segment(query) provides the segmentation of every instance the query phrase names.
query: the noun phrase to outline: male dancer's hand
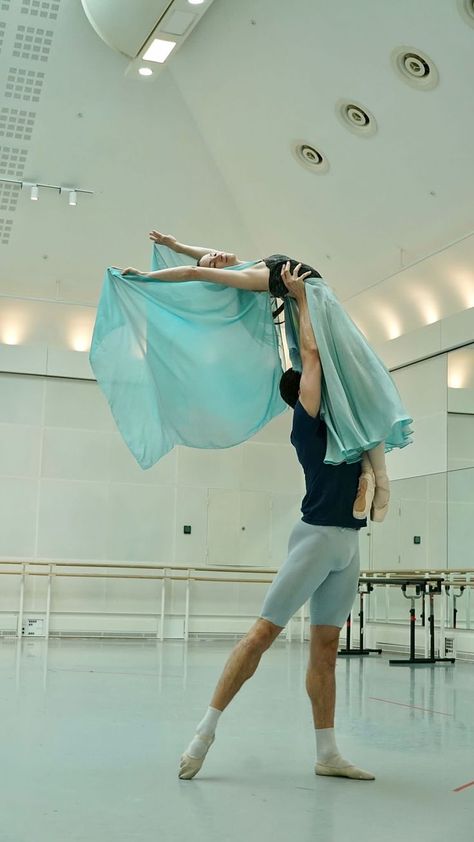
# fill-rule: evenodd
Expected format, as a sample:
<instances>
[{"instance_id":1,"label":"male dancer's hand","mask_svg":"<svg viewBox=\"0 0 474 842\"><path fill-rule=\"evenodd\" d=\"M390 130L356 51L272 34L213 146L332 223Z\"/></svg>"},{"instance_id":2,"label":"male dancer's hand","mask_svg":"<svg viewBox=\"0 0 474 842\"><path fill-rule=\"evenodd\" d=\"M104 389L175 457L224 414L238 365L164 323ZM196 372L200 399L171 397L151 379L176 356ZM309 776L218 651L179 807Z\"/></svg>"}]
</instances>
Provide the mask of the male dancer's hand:
<instances>
[{"instance_id":1,"label":"male dancer's hand","mask_svg":"<svg viewBox=\"0 0 474 842\"><path fill-rule=\"evenodd\" d=\"M167 234L163 234L153 229L149 234L149 238L155 243L159 245L163 245L175 251L175 248L177 242L176 238L171 235Z\"/></svg>"},{"instance_id":2,"label":"male dancer's hand","mask_svg":"<svg viewBox=\"0 0 474 842\"><path fill-rule=\"evenodd\" d=\"M281 269L281 276L284 283L288 290L290 296L297 300L305 296L305 286L304 279L311 275L311 271L307 271L300 276L299 272L301 268L301 263L297 264L292 274L291 272L289 260Z\"/></svg>"}]
</instances>

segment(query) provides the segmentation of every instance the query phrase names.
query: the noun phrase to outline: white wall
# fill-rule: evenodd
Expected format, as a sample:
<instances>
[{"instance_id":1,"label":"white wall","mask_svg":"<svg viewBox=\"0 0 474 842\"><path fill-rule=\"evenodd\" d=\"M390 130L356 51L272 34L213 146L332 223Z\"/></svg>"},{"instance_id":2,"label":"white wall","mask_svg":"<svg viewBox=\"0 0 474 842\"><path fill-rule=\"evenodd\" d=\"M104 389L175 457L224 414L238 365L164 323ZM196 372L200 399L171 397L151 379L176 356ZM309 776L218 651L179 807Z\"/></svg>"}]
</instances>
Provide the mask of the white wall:
<instances>
[{"instance_id":1,"label":"white wall","mask_svg":"<svg viewBox=\"0 0 474 842\"><path fill-rule=\"evenodd\" d=\"M176 448L149 471L142 471L127 450L115 428L109 408L96 383L4 373L0 377L0 558L61 560L149 563L172 565L251 565L275 568L284 560L289 532L298 518L303 489L303 477L289 441L290 411L276 419L249 442L229 450L210 451ZM59 580L54 581L53 611L78 612L73 619L55 617L51 626L83 631L95 623L80 613L86 611L156 615L142 618L138 626L145 632L155 627L160 604L160 584L145 581ZM199 615L216 615L217 620L206 620L205 630L233 628L227 614L236 615L236 631L244 630L237 619L242 615L245 628L258 613L266 586L194 584L193 611ZM0 611L9 612L3 627L14 629L14 610L18 606L19 584L17 577L2 577ZM26 612L43 612L46 601L46 581L37 579L27 585ZM169 589L168 611L181 615L184 611L184 585L175 582ZM112 617L100 624L102 629L125 630L131 619ZM169 633L182 634L182 624L168 629ZM192 526L191 536L183 533L184 524Z\"/></svg>"},{"instance_id":2,"label":"white wall","mask_svg":"<svg viewBox=\"0 0 474 842\"><path fill-rule=\"evenodd\" d=\"M304 481L289 441L290 412L277 419L250 442L227 450L207 452L178 447L149 471L140 470L117 433L107 403L94 382L4 374L0 376L0 557L83 561L94 560L188 564L223 563L277 566L283 558L282 539L298 516ZM192 525L192 535L183 535L183 525ZM262 542L262 531L269 538Z\"/></svg>"},{"instance_id":3,"label":"white wall","mask_svg":"<svg viewBox=\"0 0 474 842\"><path fill-rule=\"evenodd\" d=\"M394 372L393 376L408 412L414 420L414 440L412 444L400 451L396 450L389 454L387 460L390 475L393 480L414 476L422 476L444 472L447 468L447 359L445 354L422 362L417 363Z\"/></svg>"}]
</instances>

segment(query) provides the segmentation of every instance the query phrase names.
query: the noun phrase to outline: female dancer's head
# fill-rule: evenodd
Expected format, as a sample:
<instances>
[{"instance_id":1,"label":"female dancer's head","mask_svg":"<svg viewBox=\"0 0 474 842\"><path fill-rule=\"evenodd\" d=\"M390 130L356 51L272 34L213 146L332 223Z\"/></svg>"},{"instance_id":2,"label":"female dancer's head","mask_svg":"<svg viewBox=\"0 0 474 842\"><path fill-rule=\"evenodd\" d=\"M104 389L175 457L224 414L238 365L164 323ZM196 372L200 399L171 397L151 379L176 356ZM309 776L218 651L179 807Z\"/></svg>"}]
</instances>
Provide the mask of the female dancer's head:
<instances>
[{"instance_id":1,"label":"female dancer's head","mask_svg":"<svg viewBox=\"0 0 474 842\"><path fill-rule=\"evenodd\" d=\"M198 266L219 269L226 268L237 265L239 263L235 254L219 251L212 251L202 256L198 261Z\"/></svg>"},{"instance_id":2,"label":"female dancer's head","mask_svg":"<svg viewBox=\"0 0 474 842\"><path fill-rule=\"evenodd\" d=\"M299 396L301 373L291 368L284 372L280 380L279 388L280 390L280 394L283 399L290 407L295 408Z\"/></svg>"}]
</instances>

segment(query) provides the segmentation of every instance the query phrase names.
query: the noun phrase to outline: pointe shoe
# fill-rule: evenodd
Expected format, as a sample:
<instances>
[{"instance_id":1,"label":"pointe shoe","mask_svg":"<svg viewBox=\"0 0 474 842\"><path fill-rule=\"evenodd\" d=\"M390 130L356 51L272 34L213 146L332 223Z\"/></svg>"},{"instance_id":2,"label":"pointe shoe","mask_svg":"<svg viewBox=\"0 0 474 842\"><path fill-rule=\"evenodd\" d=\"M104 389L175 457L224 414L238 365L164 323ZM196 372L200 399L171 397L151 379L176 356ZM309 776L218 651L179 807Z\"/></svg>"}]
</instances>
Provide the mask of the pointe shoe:
<instances>
[{"instance_id":1,"label":"pointe shoe","mask_svg":"<svg viewBox=\"0 0 474 842\"><path fill-rule=\"evenodd\" d=\"M357 780L375 780L375 775L350 764L343 766L331 766L330 764L316 763L315 770L315 775L341 777Z\"/></svg>"},{"instance_id":2,"label":"pointe shoe","mask_svg":"<svg viewBox=\"0 0 474 842\"><path fill-rule=\"evenodd\" d=\"M206 753L200 757L194 757L186 753L181 756L178 777L183 780L190 780L200 771L208 752L215 739L215 736L207 737L199 734L198 736L201 741L207 745Z\"/></svg>"},{"instance_id":3,"label":"pointe shoe","mask_svg":"<svg viewBox=\"0 0 474 842\"><path fill-rule=\"evenodd\" d=\"M381 522L384 520L389 508L390 490L389 480L387 475L383 474L379 478L375 477L375 492L370 515L372 522Z\"/></svg>"},{"instance_id":4,"label":"pointe shoe","mask_svg":"<svg viewBox=\"0 0 474 842\"><path fill-rule=\"evenodd\" d=\"M360 474L357 495L353 507L353 517L358 520L366 519L371 511L371 509L375 492L375 477L372 471L370 472L365 471Z\"/></svg>"}]
</instances>

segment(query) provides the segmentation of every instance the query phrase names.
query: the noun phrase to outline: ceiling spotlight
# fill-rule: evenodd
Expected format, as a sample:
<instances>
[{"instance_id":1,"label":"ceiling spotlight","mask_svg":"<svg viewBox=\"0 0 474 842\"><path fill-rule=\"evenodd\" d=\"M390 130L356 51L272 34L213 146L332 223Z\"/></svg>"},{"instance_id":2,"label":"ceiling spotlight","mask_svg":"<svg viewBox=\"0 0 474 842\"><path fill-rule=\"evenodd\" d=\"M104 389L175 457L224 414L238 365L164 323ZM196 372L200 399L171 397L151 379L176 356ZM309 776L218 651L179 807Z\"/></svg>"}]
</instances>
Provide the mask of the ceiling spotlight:
<instances>
[{"instance_id":1,"label":"ceiling spotlight","mask_svg":"<svg viewBox=\"0 0 474 842\"><path fill-rule=\"evenodd\" d=\"M408 84L420 90L430 90L437 86L439 79L439 75L436 67L430 57L420 50L407 47L399 47L394 50L391 55L391 59L392 65L399 77Z\"/></svg>"},{"instance_id":2,"label":"ceiling spotlight","mask_svg":"<svg viewBox=\"0 0 474 842\"><path fill-rule=\"evenodd\" d=\"M176 45L176 42L156 38L153 41L143 56L143 60L160 63L164 63Z\"/></svg>"},{"instance_id":3,"label":"ceiling spotlight","mask_svg":"<svg viewBox=\"0 0 474 842\"><path fill-rule=\"evenodd\" d=\"M296 160L310 172L321 174L326 173L329 169L329 163L323 154L310 144L303 141L297 141L292 144L292 153Z\"/></svg>"},{"instance_id":4,"label":"ceiling spotlight","mask_svg":"<svg viewBox=\"0 0 474 842\"><path fill-rule=\"evenodd\" d=\"M32 185L31 186L31 192L30 197L32 201L38 201L39 197L39 190L38 185L34 184Z\"/></svg>"},{"instance_id":5,"label":"ceiling spotlight","mask_svg":"<svg viewBox=\"0 0 474 842\"><path fill-rule=\"evenodd\" d=\"M474 27L474 0L457 0L458 8L460 13L464 19L464 21L472 27Z\"/></svg>"},{"instance_id":6,"label":"ceiling spotlight","mask_svg":"<svg viewBox=\"0 0 474 842\"><path fill-rule=\"evenodd\" d=\"M344 126L354 134L367 137L375 134L377 130L377 125L375 119L369 110L364 106L352 100L339 100L336 104L336 112L337 116Z\"/></svg>"},{"instance_id":7,"label":"ceiling spotlight","mask_svg":"<svg viewBox=\"0 0 474 842\"><path fill-rule=\"evenodd\" d=\"M68 202L70 206L76 206L77 204L77 194L76 190L70 190L69 193L69 198Z\"/></svg>"},{"instance_id":8,"label":"ceiling spotlight","mask_svg":"<svg viewBox=\"0 0 474 842\"><path fill-rule=\"evenodd\" d=\"M141 76L148 77L154 74L151 68L145 67L140 67L138 72Z\"/></svg>"}]
</instances>

